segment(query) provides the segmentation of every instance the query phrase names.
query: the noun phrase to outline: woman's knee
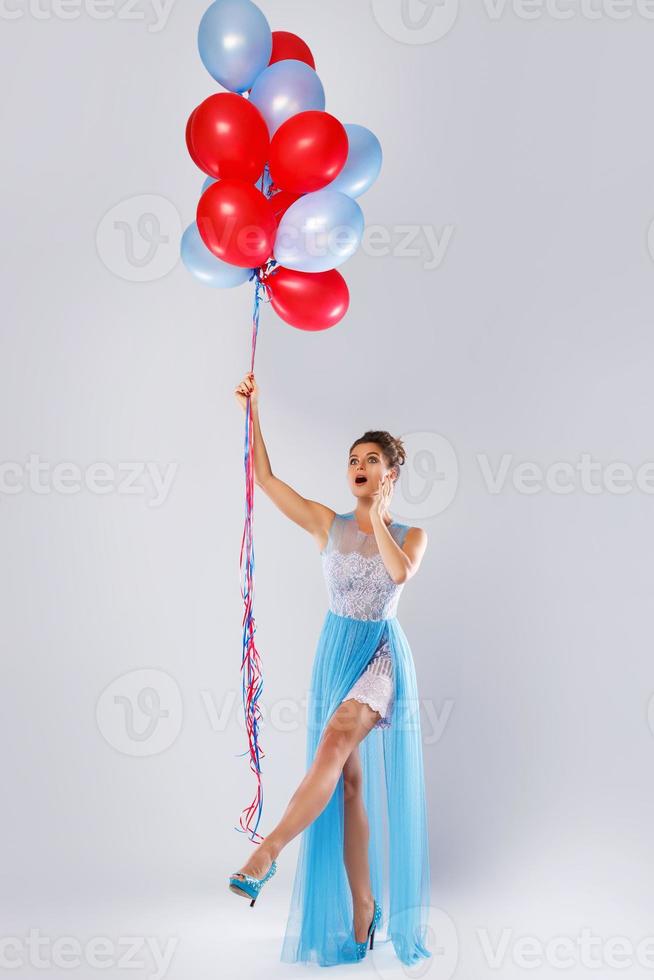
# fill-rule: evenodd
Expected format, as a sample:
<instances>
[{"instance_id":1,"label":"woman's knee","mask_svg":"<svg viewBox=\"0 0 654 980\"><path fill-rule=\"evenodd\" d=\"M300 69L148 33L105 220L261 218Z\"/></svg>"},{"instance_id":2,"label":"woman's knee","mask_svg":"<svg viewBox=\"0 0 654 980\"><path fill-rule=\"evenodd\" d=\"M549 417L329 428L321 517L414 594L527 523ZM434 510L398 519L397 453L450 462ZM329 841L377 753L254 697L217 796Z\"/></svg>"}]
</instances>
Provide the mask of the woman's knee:
<instances>
[{"instance_id":1,"label":"woman's knee","mask_svg":"<svg viewBox=\"0 0 654 980\"><path fill-rule=\"evenodd\" d=\"M339 763L343 766L348 756L352 750L351 740L347 733L336 728L328 727L323 734L318 747L318 754L324 759L335 763Z\"/></svg>"},{"instance_id":2,"label":"woman's knee","mask_svg":"<svg viewBox=\"0 0 654 980\"><path fill-rule=\"evenodd\" d=\"M358 750L354 750L348 758L343 769L343 783L344 799L346 802L357 798L362 795L363 783L363 774L360 759L358 755Z\"/></svg>"},{"instance_id":3,"label":"woman's knee","mask_svg":"<svg viewBox=\"0 0 654 980\"><path fill-rule=\"evenodd\" d=\"M320 757L322 761L342 769L351 753L357 748L359 743L368 733L380 716L378 712L373 711L367 704L361 703L354 699L349 699L342 703L332 716L321 737L316 758Z\"/></svg>"}]
</instances>

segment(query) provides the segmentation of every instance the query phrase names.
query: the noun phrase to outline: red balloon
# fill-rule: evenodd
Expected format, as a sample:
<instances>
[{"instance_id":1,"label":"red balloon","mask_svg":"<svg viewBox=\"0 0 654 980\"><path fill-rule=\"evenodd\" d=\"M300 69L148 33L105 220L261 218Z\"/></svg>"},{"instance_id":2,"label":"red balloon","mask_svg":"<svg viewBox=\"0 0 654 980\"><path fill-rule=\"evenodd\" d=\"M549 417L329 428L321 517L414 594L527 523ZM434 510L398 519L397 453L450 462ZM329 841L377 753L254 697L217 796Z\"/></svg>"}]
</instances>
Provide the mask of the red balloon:
<instances>
[{"instance_id":1,"label":"red balloon","mask_svg":"<svg viewBox=\"0 0 654 980\"><path fill-rule=\"evenodd\" d=\"M197 110L195 108L190 115L187 122L185 135L187 148L190 156L195 164L202 170L204 170L203 165L194 149L191 137L191 128L193 119Z\"/></svg>"},{"instance_id":2,"label":"red balloon","mask_svg":"<svg viewBox=\"0 0 654 980\"><path fill-rule=\"evenodd\" d=\"M282 190L275 194L269 199L276 219L278 226L283 216L290 206L298 200L301 195Z\"/></svg>"},{"instance_id":3,"label":"red balloon","mask_svg":"<svg viewBox=\"0 0 654 980\"><path fill-rule=\"evenodd\" d=\"M256 268L262 265L272 253L277 227L274 211L268 199L253 185L240 180L224 179L210 185L202 195L198 204L196 220L200 236L212 253L221 259L239 267Z\"/></svg>"},{"instance_id":4,"label":"red balloon","mask_svg":"<svg viewBox=\"0 0 654 980\"><path fill-rule=\"evenodd\" d=\"M319 331L333 326L340 321L347 311L349 304L349 292L346 282L337 269L315 273L306 273L278 266L263 280L267 288L273 308L284 321L297 328L309 331Z\"/></svg>"},{"instance_id":5,"label":"red balloon","mask_svg":"<svg viewBox=\"0 0 654 980\"><path fill-rule=\"evenodd\" d=\"M272 51L269 64L284 60L290 59L302 61L315 70L315 62L311 50L304 40L298 36L292 33L284 31L272 31Z\"/></svg>"},{"instance_id":6,"label":"red balloon","mask_svg":"<svg viewBox=\"0 0 654 980\"><path fill-rule=\"evenodd\" d=\"M232 93L218 93L210 96L196 108L191 118L190 129L191 144L203 170L209 175L218 179L238 179L254 183L261 176L269 151L269 134L264 118L255 105L239 95Z\"/></svg>"},{"instance_id":7,"label":"red balloon","mask_svg":"<svg viewBox=\"0 0 654 980\"><path fill-rule=\"evenodd\" d=\"M347 133L340 121L326 111L310 110L298 113L286 120L276 131L270 145L270 174L275 185L285 190L300 194L316 191L333 181L343 168L348 156L349 143Z\"/></svg>"}]
</instances>

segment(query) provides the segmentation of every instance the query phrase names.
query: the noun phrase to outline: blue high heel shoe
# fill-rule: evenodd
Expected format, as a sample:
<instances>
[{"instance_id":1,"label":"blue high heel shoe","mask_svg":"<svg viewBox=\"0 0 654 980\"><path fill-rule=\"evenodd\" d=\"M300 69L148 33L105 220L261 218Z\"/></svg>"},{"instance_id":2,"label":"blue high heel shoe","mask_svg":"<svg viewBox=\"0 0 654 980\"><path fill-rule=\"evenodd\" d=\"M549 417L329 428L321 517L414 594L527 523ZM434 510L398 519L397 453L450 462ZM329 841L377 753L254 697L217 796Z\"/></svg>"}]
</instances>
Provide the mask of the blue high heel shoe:
<instances>
[{"instance_id":1,"label":"blue high heel shoe","mask_svg":"<svg viewBox=\"0 0 654 980\"><path fill-rule=\"evenodd\" d=\"M370 939L370 949L373 949L374 938L376 927L381 918L381 908L375 899L374 902L374 913L368 931L366 939L362 942L356 942L356 956L357 960L363 959L366 955L368 938Z\"/></svg>"},{"instance_id":2,"label":"blue high heel shoe","mask_svg":"<svg viewBox=\"0 0 654 980\"><path fill-rule=\"evenodd\" d=\"M251 898L250 907L253 907L260 891L264 883L274 875L277 869L277 864L274 859L268 871L264 877L260 879L244 874L243 878L230 875L229 884L229 888L235 893L244 897Z\"/></svg>"}]
</instances>

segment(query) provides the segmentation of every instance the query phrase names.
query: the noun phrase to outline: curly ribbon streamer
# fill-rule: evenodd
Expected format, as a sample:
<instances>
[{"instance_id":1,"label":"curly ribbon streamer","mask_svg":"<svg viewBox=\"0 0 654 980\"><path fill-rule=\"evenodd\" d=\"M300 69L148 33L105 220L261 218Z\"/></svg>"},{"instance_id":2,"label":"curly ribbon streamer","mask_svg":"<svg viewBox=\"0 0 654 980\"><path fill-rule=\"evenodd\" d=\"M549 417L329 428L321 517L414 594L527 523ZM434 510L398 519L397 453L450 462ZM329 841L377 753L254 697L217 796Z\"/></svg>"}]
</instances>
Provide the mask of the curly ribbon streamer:
<instances>
[{"instance_id":1,"label":"curly ribbon streamer","mask_svg":"<svg viewBox=\"0 0 654 980\"><path fill-rule=\"evenodd\" d=\"M239 821L243 832L247 833L252 841L263 840L257 830L263 807L263 793L260 760L266 756L259 744L258 736L261 713L259 701L263 688L263 680L261 660L254 641L256 628L253 610L255 561L253 533L254 479L253 441L253 421L249 396L246 407L244 463L245 473L245 520L240 553L241 590L244 603L243 630L243 652L241 664L243 705L249 748L243 755L249 751L250 767L257 779L257 790L251 803L243 810ZM255 291L252 322L252 337L251 372L253 372L263 287L259 277L255 276ZM256 814L256 824L250 827Z\"/></svg>"},{"instance_id":2,"label":"curly ribbon streamer","mask_svg":"<svg viewBox=\"0 0 654 980\"><path fill-rule=\"evenodd\" d=\"M240 569L241 591L244 603L242 660L241 664L243 705L248 742L248 749L239 755L250 754L250 769L254 772L257 782L256 793L250 804L242 810L239 822L242 829L235 827L237 831L247 833L252 841L260 842L264 839L257 831L263 808L263 791L260 760L266 756L259 744L259 723L262 717L259 701L263 688L263 677L261 659L254 641L256 629L254 614L254 578L255 562L253 532L254 490L253 423L250 400L248 396L246 407L244 458L245 480L245 519L240 554ZM254 373L254 366L261 304L266 294L266 288L262 279L276 263L271 259L264 269L253 271L251 278L256 282L252 318L252 342L250 371ZM266 164L261 180L261 191L270 196L269 175ZM251 826L256 814L256 822Z\"/></svg>"}]
</instances>

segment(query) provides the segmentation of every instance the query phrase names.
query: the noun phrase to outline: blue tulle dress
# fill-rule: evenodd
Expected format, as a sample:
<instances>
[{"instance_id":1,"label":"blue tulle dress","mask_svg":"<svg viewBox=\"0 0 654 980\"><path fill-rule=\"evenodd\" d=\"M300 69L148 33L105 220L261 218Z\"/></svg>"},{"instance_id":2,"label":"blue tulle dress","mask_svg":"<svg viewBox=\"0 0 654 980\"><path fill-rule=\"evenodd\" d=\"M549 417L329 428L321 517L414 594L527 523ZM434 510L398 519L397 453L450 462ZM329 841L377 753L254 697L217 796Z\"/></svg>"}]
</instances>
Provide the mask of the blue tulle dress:
<instances>
[{"instance_id":1,"label":"blue tulle dress","mask_svg":"<svg viewBox=\"0 0 654 980\"><path fill-rule=\"evenodd\" d=\"M372 892L382 907L382 919L377 928L374 947L391 941L398 958L408 966L432 955L425 945L430 897L430 877L427 816L418 693L411 647L395 613L403 586L391 581L373 535L359 531L354 512L334 516L326 547L321 553L330 604L317 643L308 699L307 768L311 765L326 723L343 700L352 695L369 702L384 715L359 745L363 774L363 791L370 831L369 852ZM343 774L322 814L303 831L281 957L284 962L313 962L325 967L355 960L356 947L353 931L353 906L344 860L344 815ZM394 521L387 527L401 548L409 526ZM384 670L381 659L390 657L393 671Z\"/></svg>"}]
</instances>

